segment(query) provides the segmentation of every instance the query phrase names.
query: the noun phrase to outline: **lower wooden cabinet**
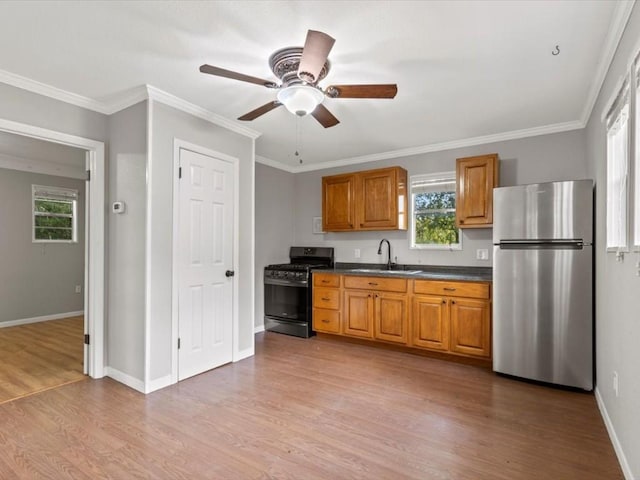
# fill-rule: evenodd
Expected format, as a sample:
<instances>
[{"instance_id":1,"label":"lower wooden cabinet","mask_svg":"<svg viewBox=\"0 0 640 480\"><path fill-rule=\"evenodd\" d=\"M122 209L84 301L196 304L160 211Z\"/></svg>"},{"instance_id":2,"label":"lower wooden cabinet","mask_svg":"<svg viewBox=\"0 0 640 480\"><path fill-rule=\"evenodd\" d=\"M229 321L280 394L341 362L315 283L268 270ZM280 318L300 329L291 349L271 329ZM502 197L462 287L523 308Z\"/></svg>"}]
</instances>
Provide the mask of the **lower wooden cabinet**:
<instances>
[{"instance_id":1,"label":"lower wooden cabinet","mask_svg":"<svg viewBox=\"0 0 640 480\"><path fill-rule=\"evenodd\" d=\"M484 300L461 298L449 299L450 308L451 342L450 350L454 352L469 355L485 357L489 357L491 352L490 306L488 301Z\"/></svg>"},{"instance_id":2,"label":"lower wooden cabinet","mask_svg":"<svg viewBox=\"0 0 640 480\"><path fill-rule=\"evenodd\" d=\"M436 296L414 295L413 300L413 305L412 320L413 328L411 342L413 346L445 351L449 350L449 325L448 304L446 299L442 297Z\"/></svg>"},{"instance_id":3,"label":"lower wooden cabinet","mask_svg":"<svg viewBox=\"0 0 640 480\"><path fill-rule=\"evenodd\" d=\"M395 343L406 344L408 339L408 326L407 295L403 294L382 292L374 293L374 338Z\"/></svg>"},{"instance_id":4,"label":"lower wooden cabinet","mask_svg":"<svg viewBox=\"0 0 640 480\"><path fill-rule=\"evenodd\" d=\"M345 290L344 295L344 324L343 333L346 335L368 338L373 338L373 295L371 292L354 290Z\"/></svg>"},{"instance_id":5,"label":"lower wooden cabinet","mask_svg":"<svg viewBox=\"0 0 640 480\"><path fill-rule=\"evenodd\" d=\"M491 359L491 299L489 282L455 282L378 277L365 277L324 273L314 275L313 314L314 331L348 336L458 355Z\"/></svg>"}]
</instances>

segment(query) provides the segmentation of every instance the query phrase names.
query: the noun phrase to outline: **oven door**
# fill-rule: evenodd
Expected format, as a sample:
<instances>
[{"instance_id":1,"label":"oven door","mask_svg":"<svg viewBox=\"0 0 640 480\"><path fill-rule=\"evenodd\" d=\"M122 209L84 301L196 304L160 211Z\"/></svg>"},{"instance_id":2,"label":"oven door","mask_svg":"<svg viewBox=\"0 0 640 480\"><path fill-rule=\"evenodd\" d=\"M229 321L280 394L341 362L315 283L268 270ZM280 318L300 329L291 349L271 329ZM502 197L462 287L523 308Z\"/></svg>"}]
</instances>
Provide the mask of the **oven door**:
<instances>
[{"instance_id":1,"label":"oven door","mask_svg":"<svg viewBox=\"0 0 640 480\"><path fill-rule=\"evenodd\" d=\"M264 292L264 316L294 322L309 322L309 290L307 282L299 283L273 279L265 279Z\"/></svg>"}]
</instances>

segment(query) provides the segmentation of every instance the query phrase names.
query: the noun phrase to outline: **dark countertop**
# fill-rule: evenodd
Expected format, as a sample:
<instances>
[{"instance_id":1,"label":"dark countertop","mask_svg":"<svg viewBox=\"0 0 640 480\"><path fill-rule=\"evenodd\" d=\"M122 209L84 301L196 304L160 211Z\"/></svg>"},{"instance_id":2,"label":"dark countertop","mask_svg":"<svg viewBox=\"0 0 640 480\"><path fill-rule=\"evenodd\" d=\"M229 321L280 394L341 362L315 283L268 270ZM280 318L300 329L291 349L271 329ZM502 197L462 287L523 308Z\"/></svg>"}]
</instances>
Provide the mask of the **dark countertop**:
<instances>
[{"instance_id":1,"label":"dark countertop","mask_svg":"<svg viewBox=\"0 0 640 480\"><path fill-rule=\"evenodd\" d=\"M351 263L343 263L337 262L333 270L324 269L320 271L324 273L331 273L347 275L370 276L375 276L393 278L405 278L439 280L470 281L492 281L492 267L452 266L412 265L393 265L391 271L387 270L385 265L377 264Z\"/></svg>"}]
</instances>

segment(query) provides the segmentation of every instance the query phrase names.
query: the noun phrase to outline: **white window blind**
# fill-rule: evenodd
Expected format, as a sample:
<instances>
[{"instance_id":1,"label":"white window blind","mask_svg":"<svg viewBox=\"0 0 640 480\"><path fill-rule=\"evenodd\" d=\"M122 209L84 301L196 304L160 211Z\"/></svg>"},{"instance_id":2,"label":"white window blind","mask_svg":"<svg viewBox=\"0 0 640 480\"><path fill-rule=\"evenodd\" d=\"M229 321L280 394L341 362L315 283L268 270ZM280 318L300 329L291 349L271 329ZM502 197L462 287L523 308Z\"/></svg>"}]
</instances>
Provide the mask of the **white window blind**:
<instances>
[{"instance_id":1,"label":"white window blind","mask_svg":"<svg viewBox=\"0 0 640 480\"><path fill-rule=\"evenodd\" d=\"M627 248L627 235L628 212L627 208L628 188L629 153L629 85L626 81L620 91L606 117L607 135L607 219L606 246L608 250L621 251Z\"/></svg>"}]
</instances>

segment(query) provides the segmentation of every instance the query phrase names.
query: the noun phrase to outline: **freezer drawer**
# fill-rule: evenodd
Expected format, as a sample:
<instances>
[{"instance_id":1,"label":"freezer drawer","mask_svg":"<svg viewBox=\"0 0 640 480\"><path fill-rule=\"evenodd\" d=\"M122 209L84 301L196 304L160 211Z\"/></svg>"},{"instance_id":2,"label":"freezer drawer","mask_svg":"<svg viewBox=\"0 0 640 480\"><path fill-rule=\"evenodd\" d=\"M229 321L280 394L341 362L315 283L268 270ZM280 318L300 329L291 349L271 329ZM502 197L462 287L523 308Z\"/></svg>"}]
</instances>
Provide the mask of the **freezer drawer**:
<instances>
[{"instance_id":1,"label":"freezer drawer","mask_svg":"<svg viewBox=\"0 0 640 480\"><path fill-rule=\"evenodd\" d=\"M494 256L493 369L498 372L525 378L590 390L593 388L593 331L592 308L592 249L588 246L579 249L537 248L519 249L511 248L505 249L495 244Z\"/></svg>"}]
</instances>

